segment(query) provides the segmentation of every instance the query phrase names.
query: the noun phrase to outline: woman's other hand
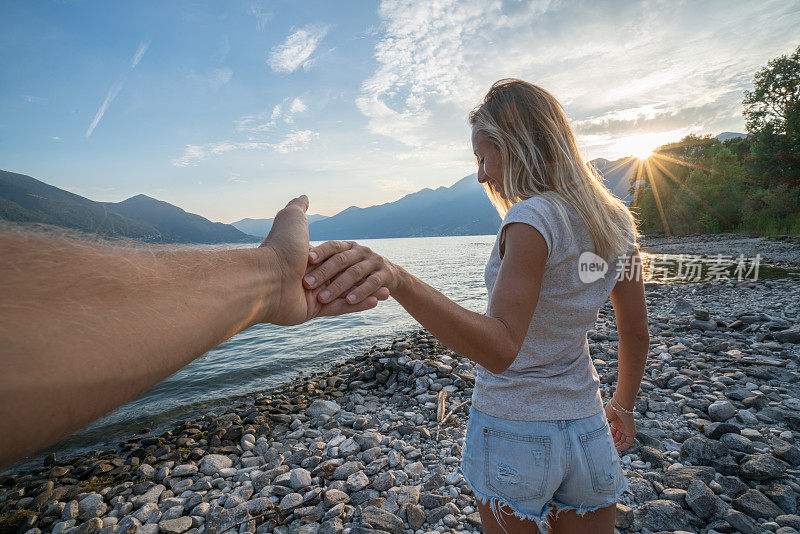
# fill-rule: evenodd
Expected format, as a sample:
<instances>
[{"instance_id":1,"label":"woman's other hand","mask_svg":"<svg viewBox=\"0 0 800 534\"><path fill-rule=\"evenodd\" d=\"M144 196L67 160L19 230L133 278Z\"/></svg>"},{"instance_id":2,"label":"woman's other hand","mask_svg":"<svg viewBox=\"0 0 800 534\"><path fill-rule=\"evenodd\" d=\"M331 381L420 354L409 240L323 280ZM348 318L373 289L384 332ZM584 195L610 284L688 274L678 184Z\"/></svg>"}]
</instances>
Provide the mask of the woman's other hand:
<instances>
[{"instance_id":1,"label":"woman's other hand","mask_svg":"<svg viewBox=\"0 0 800 534\"><path fill-rule=\"evenodd\" d=\"M385 286L391 293L397 286L400 268L366 247L351 241L329 241L310 249L308 259L310 270L303 280L305 288L312 290L330 282L318 295L319 301L323 303L331 302L344 295L347 304L356 305Z\"/></svg>"},{"instance_id":2,"label":"woman's other hand","mask_svg":"<svg viewBox=\"0 0 800 534\"><path fill-rule=\"evenodd\" d=\"M633 443L636 433L636 424L633 415L615 410L610 401L605 406L605 413L611 428L611 432L616 449L621 452L629 448Z\"/></svg>"}]
</instances>

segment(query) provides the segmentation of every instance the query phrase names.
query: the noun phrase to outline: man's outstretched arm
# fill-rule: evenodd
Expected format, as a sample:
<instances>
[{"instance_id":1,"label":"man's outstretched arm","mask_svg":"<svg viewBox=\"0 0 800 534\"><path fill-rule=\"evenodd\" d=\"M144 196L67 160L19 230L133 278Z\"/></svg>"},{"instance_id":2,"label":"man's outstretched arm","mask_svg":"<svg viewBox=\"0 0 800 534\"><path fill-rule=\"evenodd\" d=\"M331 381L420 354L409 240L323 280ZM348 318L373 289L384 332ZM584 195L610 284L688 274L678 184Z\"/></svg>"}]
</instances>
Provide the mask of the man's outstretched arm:
<instances>
[{"instance_id":1,"label":"man's outstretched arm","mask_svg":"<svg viewBox=\"0 0 800 534\"><path fill-rule=\"evenodd\" d=\"M261 248L220 251L143 251L29 234L0 233L0 466L6 465L69 434L137 396L231 336L259 322L295 324L317 315L331 315L370 308L389 295L386 289L375 295L369 305L358 308L341 301L329 309L314 306L315 297L301 287L308 249L308 232L304 214L308 200L301 196L279 213L272 231Z\"/></svg>"}]
</instances>

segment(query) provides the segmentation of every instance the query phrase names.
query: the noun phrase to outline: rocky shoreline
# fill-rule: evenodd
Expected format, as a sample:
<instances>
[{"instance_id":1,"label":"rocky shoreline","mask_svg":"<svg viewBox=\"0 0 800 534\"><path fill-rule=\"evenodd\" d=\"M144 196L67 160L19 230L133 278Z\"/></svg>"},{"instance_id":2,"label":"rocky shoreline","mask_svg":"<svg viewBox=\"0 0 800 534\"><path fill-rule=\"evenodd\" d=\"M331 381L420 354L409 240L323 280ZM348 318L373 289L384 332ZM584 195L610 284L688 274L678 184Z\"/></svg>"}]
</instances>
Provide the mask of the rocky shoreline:
<instances>
[{"instance_id":1,"label":"rocky shoreline","mask_svg":"<svg viewBox=\"0 0 800 534\"><path fill-rule=\"evenodd\" d=\"M768 238L744 234L692 234L673 236L645 235L640 239L641 249L648 252L660 254L679 254L715 257L719 254L724 257L731 256L735 258L741 254L748 259L754 258L760 253L761 262L776 265L800 267L800 235L784 235L773 238Z\"/></svg>"},{"instance_id":2,"label":"rocky shoreline","mask_svg":"<svg viewBox=\"0 0 800 534\"><path fill-rule=\"evenodd\" d=\"M457 472L474 378L473 363L445 349L423 330L272 391L261 393L230 406L223 415L207 414L174 424L171 430L155 435L136 435L116 446L71 457L47 457L40 468L0 476L0 534L124 534L277 533L282 534L480 532L480 522L471 490ZM800 493L800 284L791 279L670 285L646 284L652 348L638 405L639 434L635 445L621 455L632 493L617 508L617 532L798 533L798 497ZM616 380L616 330L610 303L606 303L588 340L606 399Z\"/></svg>"}]
</instances>

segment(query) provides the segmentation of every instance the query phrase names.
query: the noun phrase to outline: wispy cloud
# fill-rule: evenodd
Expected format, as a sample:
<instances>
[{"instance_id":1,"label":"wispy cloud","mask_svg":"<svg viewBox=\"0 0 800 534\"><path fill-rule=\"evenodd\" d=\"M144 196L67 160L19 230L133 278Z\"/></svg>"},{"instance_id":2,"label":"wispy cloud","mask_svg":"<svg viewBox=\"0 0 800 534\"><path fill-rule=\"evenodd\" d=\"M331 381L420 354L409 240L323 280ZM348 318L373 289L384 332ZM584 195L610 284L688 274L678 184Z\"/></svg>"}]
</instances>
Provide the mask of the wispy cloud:
<instances>
[{"instance_id":1,"label":"wispy cloud","mask_svg":"<svg viewBox=\"0 0 800 534\"><path fill-rule=\"evenodd\" d=\"M300 96L294 98L286 98L280 103L274 106L271 111L266 111L256 114L243 116L234 121L236 131L241 132L262 133L271 130L280 122L287 124L293 124L295 115L305 112L309 109Z\"/></svg>"},{"instance_id":2,"label":"wispy cloud","mask_svg":"<svg viewBox=\"0 0 800 534\"><path fill-rule=\"evenodd\" d=\"M308 25L291 33L283 44L273 47L269 55L268 64L275 72L293 72L302 66L304 69L308 69L313 61L311 57L322 39L330 29L328 25Z\"/></svg>"},{"instance_id":3,"label":"wispy cloud","mask_svg":"<svg viewBox=\"0 0 800 534\"><path fill-rule=\"evenodd\" d=\"M297 151L307 147L319 134L310 130L288 132L284 138L276 142L265 142L257 141L235 142L228 141L209 143L202 145L187 145L182 156L172 161L173 166L184 167L196 165L199 161L204 160L212 156L218 156L235 150L268 151L284 154Z\"/></svg>"},{"instance_id":4,"label":"wispy cloud","mask_svg":"<svg viewBox=\"0 0 800 534\"><path fill-rule=\"evenodd\" d=\"M514 75L547 88L564 104L583 140L592 135L608 135L610 143L635 133L640 128L665 134L698 124L705 132L741 125L742 91L749 85L754 71L769 59L796 47L796 28L800 21L797 7L777 0L732 5L721 0L704 3L682 3L669 10L654 9L646 2L615 2L577 3L534 0L529 2L469 0L430 0L424 3L384 0L378 10L382 20L375 49L376 69L362 84L356 104L366 118L371 132L400 141L411 149L421 150L464 139L467 111L477 104L493 81ZM709 12L718 13L712 26L706 23ZM752 35L751 27L764 27L770 30ZM570 28L581 26L579 37ZM739 38L745 34L754 36L750 41Z\"/></svg>"},{"instance_id":5,"label":"wispy cloud","mask_svg":"<svg viewBox=\"0 0 800 534\"><path fill-rule=\"evenodd\" d=\"M98 110L84 135L87 139L91 135L98 124L104 115L106 111L118 94L127 78L127 76L125 76L115 83L109 90L103 102Z\"/></svg>"},{"instance_id":6,"label":"wispy cloud","mask_svg":"<svg viewBox=\"0 0 800 534\"><path fill-rule=\"evenodd\" d=\"M139 45L132 59L127 72L116 82L112 85L84 135L86 138L90 137L104 115L110 105L118 95L124 84L127 79L128 74L138 65L148 48L151 41L142 41Z\"/></svg>"},{"instance_id":7,"label":"wispy cloud","mask_svg":"<svg viewBox=\"0 0 800 534\"><path fill-rule=\"evenodd\" d=\"M139 46L137 50L132 59L130 67L132 69L136 67L141 60L150 45L150 41L143 41Z\"/></svg>"},{"instance_id":8,"label":"wispy cloud","mask_svg":"<svg viewBox=\"0 0 800 534\"><path fill-rule=\"evenodd\" d=\"M32 95L22 95L22 97L25 101L29 103L40 104L46 104L48 103L48 99L43 97L39 97Z\"/></svg>"},{"instance_id":9,"label":"wispy cloud","mask_svg":"<svg viewBox=\"0 0 800 534\"><path fill-rule=\"evenodd\" d=\"M254 16L257 22L257 30L260 32L273 17L272 13L264 10L260 5L256 4L251 4L247 10L248 14Z\"/></svg>"},{"instance_id":10,"label":"wispy cloud","mask_svg":"<svg viewBox=\"0 0 800 534\"><path fill-rule=\"evenodd\" d=\"M55 141L61 141L62 139L61 137L57 136L49 136L49 138Z\"/></svg>"}]
</instances>

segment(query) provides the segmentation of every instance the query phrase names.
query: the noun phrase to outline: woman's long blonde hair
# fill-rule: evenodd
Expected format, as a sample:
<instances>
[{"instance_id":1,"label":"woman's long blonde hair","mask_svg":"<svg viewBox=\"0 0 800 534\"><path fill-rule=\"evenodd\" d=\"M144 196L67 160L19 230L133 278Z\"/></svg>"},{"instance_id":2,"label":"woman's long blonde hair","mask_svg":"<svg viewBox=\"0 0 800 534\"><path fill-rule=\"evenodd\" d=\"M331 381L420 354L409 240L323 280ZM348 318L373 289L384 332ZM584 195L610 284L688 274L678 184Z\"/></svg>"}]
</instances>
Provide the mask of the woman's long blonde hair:
<instances>
[{"instance_id":1,"label":"woman's long blonde hair","mask_svg":"<svg viewBox=\"0 0 800 534\"><path fill-rule=\"evenodd\" d=\"M502 157L504 198L488 184L484 184L488 196L502 217L514 203L538 195L544 196L553 201L564 220L568 220L561 198L574 208L586 225L595 247L595 253L607 261L625 252L632 243L638 241L637 221L626 205L606 188L594 169L586 164L581 157L574 134L560 104L549 92L533 84L516 79L503 79L494 83L481 104L469 114L469 123L497 147Z\"/></svg>"}]
</instances>

